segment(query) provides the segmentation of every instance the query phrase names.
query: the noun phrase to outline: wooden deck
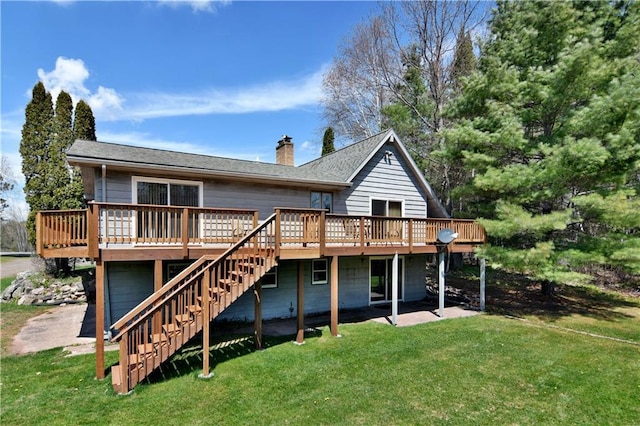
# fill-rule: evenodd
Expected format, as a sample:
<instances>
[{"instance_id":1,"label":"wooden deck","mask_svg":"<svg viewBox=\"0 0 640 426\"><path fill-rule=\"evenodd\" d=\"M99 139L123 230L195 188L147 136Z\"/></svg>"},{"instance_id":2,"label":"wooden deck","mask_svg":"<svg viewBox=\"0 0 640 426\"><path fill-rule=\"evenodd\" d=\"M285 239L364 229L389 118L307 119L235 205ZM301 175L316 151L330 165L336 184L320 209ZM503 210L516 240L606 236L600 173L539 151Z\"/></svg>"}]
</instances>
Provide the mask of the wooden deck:
<instances>
[{"instance_id":1,"label":"wooden deck","mask_svg":"<svg viewBox=\"0 0 640 426\"><path fill-rule=\"evenodd\" d=\"M91 203L88 209L38 212L36 220L37 238L36 246L38 254L43 257L82 257L104 260L197 259L205 255L218 255L223 253L259 225L258 212L251 210L200 208L104 203ZM277 257L283 259L305 259L336 255L340 256L429 253L438 252L437 233L446 227L458 233L458 238L448 247L451 252L472 252L474 246L485 242L486 236L484 229L476 222L469 220L424 218L404 218L327 214L324 210L277 208L274 231L264 237L274 242Z\"/></svg>"}]
</instances>

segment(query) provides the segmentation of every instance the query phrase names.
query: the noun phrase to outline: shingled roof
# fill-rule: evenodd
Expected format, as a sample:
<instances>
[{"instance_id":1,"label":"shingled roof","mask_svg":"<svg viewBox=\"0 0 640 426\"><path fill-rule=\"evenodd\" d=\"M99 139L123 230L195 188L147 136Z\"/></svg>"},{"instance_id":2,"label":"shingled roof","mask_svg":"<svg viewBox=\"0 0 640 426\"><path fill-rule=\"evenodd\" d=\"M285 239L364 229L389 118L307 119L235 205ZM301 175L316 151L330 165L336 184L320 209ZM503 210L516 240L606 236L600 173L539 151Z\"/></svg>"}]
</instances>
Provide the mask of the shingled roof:
<instances>
[{"instance_id":1,"label":"shingled roof","mask_svg":"<svg viewBox=\"0 0 640 426\"><path fill-rule=\"evenodd\" d=\"M339 180L332 173L269 163L228 158L132 146L96 141L76 140L67 152L69 162L76 165L101 164L147 168L156 168L161 167L169 170L232 177L250 177L267 180L290 181L301 183L308 183L347 186L348 182Z\"/></svg>"},{"instance_id":2,"label":"shingled roof","mask_svg":"<svg viewBox=\"0 0 640 426\"><path fill-rule=\"evenodd\" d=\"M438 199L433 190L417 167L393 130L387 130L297 167L268 163L140 147L95 141L77 140L66 153L69 161L72 165L88 166L106 165L130 168L161 169L178 173L187 173L235 179L268 181L290 185L323 186L337 188L349 187L355 177L377 151L387 142L394 143L411 168L416 178L428 195L429 209L434 217L448 217L446 211Z\"/></svg>"},{"instance_id":3,"label":"shingled roof","mask_svg":"<svg viewBox=\"0 0 640 426\"><path fill-rule=\"evenodd\" d=\"M369 159L386 140L391 136L395 134L392 130L388 130L340 149L300 166L298 168L321 174L332 175L338 180L344 182L350 182L355 175L366 163Z\"/></svg>"}]
</instances>

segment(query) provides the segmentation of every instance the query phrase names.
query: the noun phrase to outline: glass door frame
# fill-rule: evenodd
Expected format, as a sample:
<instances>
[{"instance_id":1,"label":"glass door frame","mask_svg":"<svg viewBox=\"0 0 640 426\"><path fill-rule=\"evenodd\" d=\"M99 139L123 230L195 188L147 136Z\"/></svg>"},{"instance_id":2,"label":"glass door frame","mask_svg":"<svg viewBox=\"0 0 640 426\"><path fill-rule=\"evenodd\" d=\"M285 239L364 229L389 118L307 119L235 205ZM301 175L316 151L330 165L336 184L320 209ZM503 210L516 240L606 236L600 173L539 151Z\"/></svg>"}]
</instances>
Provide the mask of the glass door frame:
<instances>
[{"instance_id":1,"label":"glass door frame","mask_svg":"<svg viewBox=\"0 0 640 426\"><path fill-rule=\"evenodd\" d=\"M369 260L368 283L369 305L373 305L390 303L392 302L391 295L391 277L393 265L393 256L371 256ZM385 281L389 281L384 283L384 300L372 300L372 273L373 269L372 264L375 261L380 261L385 260ZM398 301L404 301L405 263L405 256L398 256L399 281L398 284Z\"/></svg>"}]
</instances>

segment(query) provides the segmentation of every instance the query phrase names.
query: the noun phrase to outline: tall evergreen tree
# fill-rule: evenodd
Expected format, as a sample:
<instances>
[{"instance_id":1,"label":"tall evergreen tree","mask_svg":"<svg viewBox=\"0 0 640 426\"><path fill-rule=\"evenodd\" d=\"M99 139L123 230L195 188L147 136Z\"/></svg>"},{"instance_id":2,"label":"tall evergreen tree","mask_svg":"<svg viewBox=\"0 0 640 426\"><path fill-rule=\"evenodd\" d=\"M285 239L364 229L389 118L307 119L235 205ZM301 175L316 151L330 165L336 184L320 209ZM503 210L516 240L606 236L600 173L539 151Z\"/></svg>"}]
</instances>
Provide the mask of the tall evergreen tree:
<instances>
[{"instance_id":1,"label":"tall evergreen tree","mask_svg":"<svg viewBox=\"0 0 640 426\"><path fill-rule=\"evenodd\" d=\"M83 186L78 173L68 166L65 153L74 141L73 120L73 104L71 96L62 90L58 96L54 109L50 93L46 92L43 84L39 82L34 87L31 100L26 108L20 148L22 159L22 169L25 176L25 197L30 209L27 224L30 243L35 243L35 215L37 211L80 208L83 204ZM61 270L64 272L68 270L68 259L56 259L56 272Z\"/></svg>"},{"instance_id":2,"label":"tall evergreen tree","mask_svg":"<svg viewBox=\"0 0 640 426\"><path fill-rule=\"evenodd\" d=\"M583 274L596 265L612 265L634 273L640 273L640 202L638 191L640 156L640 42L640 3L623 1L563 2L499 1L492 20L490 41L483 48L479 72L469 79L451 115L459 124L447 134L449 160L463 162L471 178L455 195L466 198L471 213L482 217L492 243L481 251L494 265L526 273L552 283L587 278Z\"/></svg>"},{"instance_id":3,"label":"tall evergreen tree","mask_svg":"<svg viewBox=\"0 0 640 426\"><path fill-rule=\"evenodd\" d=\"M451 76L453 89L458 93L461 89L463 79L468 76L477 69L477 59L473 50L473 44L470 32L463 29L461 29L456 41L456 45L452 67Z\"/></svg>"},{"instance_id":4,"label":"tall evergreen tree","mask_svg":"<svg viewBox=\"0 0 640 426\"><path fill-rule=\"evenodd\" d=\"M335 151L334 140L334 132L332 127L328 127L325 131L323 137L323 142L321 156L324 156Z\"/></svg>"},{"instance_id":5,"label":"tall evergreen tree","mask_svg":"<svg viewBox=\"0 0 640 426\"><path fill-rule=\"evenodd\" d=\"M29 232L29 239L31 243L35 243L35 215L38 210L52 208L53 202L53 189L48 177L49 148L53 131L52 127L54 114L51 96L46 90L42 82L37 82L32 91L32 99L27 106L25 112L25 122L22 129L22 137L20 145L20 153L22 157L22 171L25 177L24 193L26 201L30 207L30 212L27 219L27 228Z\"/></svg>"},{"instance_id":6,"label":"tall evergreen tree","mask_svg":"<svg viewBox=\"0 0 640 426\"><path fill-rule=\"evenodd\" d=\"M76 105L73 126L74 139L79 139L92 141L96 141L95 118L89 105L84 100L80 100Z\"/></svg>"}]
</instances>

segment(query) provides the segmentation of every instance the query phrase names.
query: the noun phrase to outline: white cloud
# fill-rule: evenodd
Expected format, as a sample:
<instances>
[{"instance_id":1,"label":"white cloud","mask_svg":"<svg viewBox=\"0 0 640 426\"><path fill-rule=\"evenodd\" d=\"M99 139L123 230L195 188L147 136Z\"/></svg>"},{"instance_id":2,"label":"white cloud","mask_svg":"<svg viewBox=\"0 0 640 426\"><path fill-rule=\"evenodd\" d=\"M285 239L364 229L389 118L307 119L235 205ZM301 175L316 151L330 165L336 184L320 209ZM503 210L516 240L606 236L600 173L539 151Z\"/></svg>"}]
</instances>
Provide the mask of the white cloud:
<instances>
[{"instance_id":1,"label":"white cloud","mask_svg":"<svg viewBox=\"0 0 640 426\"><path fill-rule=\"evenodd\" d=\"M185 94L181 93L139 93L129 97L131 108L125 109L124 114L128 119L141 120L152 118L197 115L220 114L237 114L269 111L269 112L286 110L316 105L321 97L322 70L296 80L276 81L261 85L231 89L211 89L198 93Z\"/></svg>"},{"instance_id":2,"label":"white cloud","mask_svg":"<svg viewBox=\"0 0 640 426\"><path fill-rule=\"evenodd\" d=\"M97 121L109 121L128 120L139 121L154 118L217 114L233 114L281 111L316 105L321 97L322 77L324 73L324 67L309 75L292 79L270 82L260 85L231 88L212 88L192 93L152 92L130 93L126 97L115 89L99 86L94 93L85 85L90 76L89 70L81 59L58 57L54 69L48 72L42 69L37 72L40 79L52 96L54 101L62 89L70 94L75 102L83 98L91 107Z\"/></svg>"},{"instance_id":3,"label":"white cloud","mask_svg":"<svg viewBox=\"0 0 640 426\"><path fill-rule=\"evenodd\" d=\"M160 0L159 4L176 8L182 6L190 6L194 13L202 12L209 13L215 13L218 7L227 5L232 2L229 0L218 0L214 1L210 0Z\"/></svg>"},{"instance_id":4,"label":"white cloud","mask_svg":"<svg viewBox=\"0 0 640 426\"><path fill-rule=\"evenodd\" d=\"M81 99L85 100L91 107L96 120L112 120L120 116L125 98L119 94L113 89L99 86L97 92L92 93L90 89L85 86L85 81L89 78L90 74L84 62L80 59L66 58L61 56L57 58L55 68L51 71L47 72L42 69L38 69L37 73L39 78L43 83L46 89L51 93L54 103L59 93L63 90L71 95L75 103Z\"/></svg>"}]
</instances>

